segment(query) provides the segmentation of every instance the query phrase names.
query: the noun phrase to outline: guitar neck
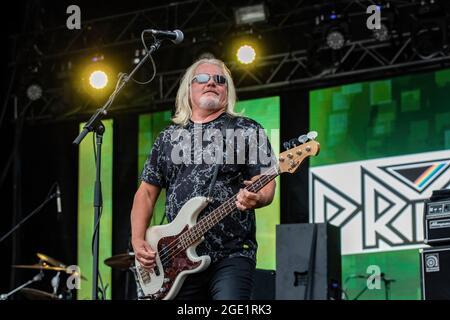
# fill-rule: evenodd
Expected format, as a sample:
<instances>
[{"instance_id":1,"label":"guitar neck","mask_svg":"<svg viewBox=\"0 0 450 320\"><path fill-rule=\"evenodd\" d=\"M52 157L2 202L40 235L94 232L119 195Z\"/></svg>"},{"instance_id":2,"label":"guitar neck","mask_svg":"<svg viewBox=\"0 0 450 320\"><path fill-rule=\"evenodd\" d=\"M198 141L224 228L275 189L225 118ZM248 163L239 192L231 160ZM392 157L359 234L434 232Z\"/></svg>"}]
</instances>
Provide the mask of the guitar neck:
<instances>
[{"instance_id":1,"label":"guitar neck","mask_svg":"<svg viewBox=\"0 0 450 320\"><path fill-rule=\"evenodd\" d=\"M195 226L190 229L184 234L185 238L190 245L196 242L204 236L204 234L217 224L220 221L227 216L232 213L237 209L236 204L237 199L237 195L230 198L221 205L199 221ZM276 178L279 174L278 167L274 166L268 170L249 185L244 188L251 192L255 193L259 191L271 181Z\"/></svg>"}]
</instances>

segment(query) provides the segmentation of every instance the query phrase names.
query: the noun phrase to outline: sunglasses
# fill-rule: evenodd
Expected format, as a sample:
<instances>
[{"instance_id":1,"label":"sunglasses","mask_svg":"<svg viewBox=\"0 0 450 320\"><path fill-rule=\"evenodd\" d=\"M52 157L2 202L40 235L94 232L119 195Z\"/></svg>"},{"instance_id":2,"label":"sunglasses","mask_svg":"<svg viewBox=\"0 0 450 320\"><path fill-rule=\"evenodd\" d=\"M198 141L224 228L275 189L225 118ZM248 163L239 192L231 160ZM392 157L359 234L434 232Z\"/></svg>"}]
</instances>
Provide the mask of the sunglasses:
<instances>
[{"instance_id":1,"label":"sunglasses","mask_svg":"<svg viewBox=\"0 0 450 320\"><path fill-rule=\"evenodd\" d=\"M202 73L200 74L198 74L193 77L192 82L196 82L200 84L203 84L208 83L212 76L213 81L217 84L219 85L223 85L227 83L225 76L219 75L213 75Z\"/></svg>"}]
</instances>

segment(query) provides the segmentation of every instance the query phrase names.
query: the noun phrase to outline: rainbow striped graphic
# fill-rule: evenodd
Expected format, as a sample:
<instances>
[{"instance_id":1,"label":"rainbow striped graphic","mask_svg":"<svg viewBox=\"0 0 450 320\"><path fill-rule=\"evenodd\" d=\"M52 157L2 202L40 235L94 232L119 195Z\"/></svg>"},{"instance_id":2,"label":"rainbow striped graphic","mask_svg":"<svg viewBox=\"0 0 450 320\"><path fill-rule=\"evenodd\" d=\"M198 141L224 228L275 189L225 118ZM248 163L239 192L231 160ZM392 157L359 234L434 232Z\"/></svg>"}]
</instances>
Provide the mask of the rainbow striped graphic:
<instances>
[{"instance_id":1,"label":"rainbow striped graphic","mask_svg":"<svg viewBox=\"0 0 450 320\"><path fill-rule=\"evenodd\" d=\"M414 182L415 185L419 190L423 188L430 179L434 176L441 171L446 164L445 162L437 164L434 164L425 170Z\"/></svg>"}]
</instances>

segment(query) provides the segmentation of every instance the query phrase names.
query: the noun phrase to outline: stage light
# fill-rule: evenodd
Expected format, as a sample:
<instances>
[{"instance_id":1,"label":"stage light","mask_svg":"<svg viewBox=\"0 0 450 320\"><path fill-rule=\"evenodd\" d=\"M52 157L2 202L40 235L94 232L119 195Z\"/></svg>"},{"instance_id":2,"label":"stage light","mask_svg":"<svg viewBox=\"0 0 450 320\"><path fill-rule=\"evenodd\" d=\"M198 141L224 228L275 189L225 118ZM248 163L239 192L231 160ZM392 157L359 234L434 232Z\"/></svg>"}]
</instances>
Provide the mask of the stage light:
<instances>
[{"instance_id":1,"label":"stage light","mask_svg":"<svg viewBox=\"0 0 450 320\"><path fill-rule=\"evenodd\" d=\"M390 36L388 27L383 23L381 23L380 28L381 29L375 29L373 30L373 34L375 39L381 42L388 40L389 40Z\"/></svg>"},{"instance_id":2,"label":"stage light","mask_svg":"<svg viewBox=\"0 0 450 320\"><path fill-rule=\"evenodd\" d=\"M204 33L201 35L192 37L192 42L193 46L190 52L192 55L192 61L194 62L201 59L212 59L217 58L221 59L221 57L224 53L223 43L208 33Z\"/></svg>"},{"instance_id":3,"label":"stage light","mask_svg":"<svg viewBox=\"0 0 450 320\"><path fill-rule=\"evenodd\" d=\"M257 5L247 6L238 8L234 10L235 21L238 26L242 25L251 24L258 22L263 22L267 21L267 12L266 7L262 3Z\"/></svg>"},{"instance_id":4,"label":"stage light","mask_svg":"<svg viewBox=\"0 0 450 320\"><path fill-rule=\"evenodd\" d=\"M138 49L136 49L135 52L132 62L136 65L139 64L140 60L140 50Z\"/></svg>"},{"instance_id":5,"label":"stage light","mask_svg":"<svg viewBox=\"0 0 450 320\"><path fill-rule=\"evenodd\" d=\"M115 66L115 61L106 58L100 61L92 62L92 57L88 57L84 62L79 63L74 71L76 75L75 79L80 80L73 83L79 92L84 94L97 103L101 103L112 91L116 85L117 73ZM132 56L129 57L131 60ZM134 55L133 51L132 55Z\"/></svg>"},{"instance_id":6,"label":"stage light","mask_svg":"<svg viewBox=\"0 0 450 320\"><path fill-rule=\"evenodd\" d=\"M336 30L333 30L329 32L326 38L326 42L329 47L334 50L338 50L342 48L344 46L345 40L344 36L340 31Z\"/></svg>"},{"instance_id":7,"label":"stage light","mask_svg":"<svg viewBox=\"0 0 450 320\"><path fill-rule=\"evenodd\" d=\"M41 86L37 84L31 84L27 89L26 93L28 98L32 101L34 101L39 100L42 96L42 91L43 93Z\"/></svg>"},{"instance_id":8,"label":"stage light","mask_svg":"<svg viewBox=\"0 0 450 320\"><path fill-rule=\"evenodd\" d=\"M415 53L422 59L427 60L439 55L445 55L449 48L448 31L448 24L445 12L445 7L432 1L428 2L423 1L422 6L418 8L418 11L413 15L411 32L412 36L412 41L411 45Z\"/></svg>"},{"instance_id":9,"label":"stage light","mask_svg":"<svg viewBox=\"0 0 450 320\"><path fill-rule=\"evenodd\" d=\"M198 59L200 60L201 59L214 59L216 58L214 54L214 53L206 51L203 52L198 55Z\"/></svg>"},{"instance_id":10,"label":"stage light","mask_svg":"<svg viewBox=\"0 0 450 320\"><path fill-rule=\"evenodd\" d=\"M254 48L252 46L248 45L242 45L237 51L236 55L239 62L243 64L250 64L254 62L256 57L256 52Z\"/></svg>"},{"instance_id":11,"label":"stage light","mask_svg":"<svg viewBox=\"0 0 450 320\"><path fill-rule=\"evenodd\" d=\"M93 61L91 62L99 62L104 60L104 55L100 54L93 56L91 60Z\"/></svg>"},{"instance_id":12,"label":"stage light","mask_svg":"<svg viewBox=\"0 0 450 320\"><path fill-rule=\"evenodd\" d=\"M92 72L89 77L89 83L94 89L98 89L98 90L102 89L106 87L108 83L108 77L106 73L104 71L100 70L96 70Z\"/></svg>"}]
</instances>

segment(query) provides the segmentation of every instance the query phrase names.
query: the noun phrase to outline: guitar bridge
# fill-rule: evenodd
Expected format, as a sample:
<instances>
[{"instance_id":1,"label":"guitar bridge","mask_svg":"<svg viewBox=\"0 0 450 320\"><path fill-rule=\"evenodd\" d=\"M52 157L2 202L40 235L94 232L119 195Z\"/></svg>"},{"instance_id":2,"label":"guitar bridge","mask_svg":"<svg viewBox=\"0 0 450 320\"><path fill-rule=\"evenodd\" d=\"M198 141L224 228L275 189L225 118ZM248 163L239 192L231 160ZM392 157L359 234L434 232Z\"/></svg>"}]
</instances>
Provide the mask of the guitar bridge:
<instances>
[{"instance_id":1,"label":"guitar bridge","mask_svg":"<svg viewBox=\"0 0 450 320\"><path fill-rule=\"evenodd\" d=\"M150 273L145 270L145 269L140 266L138 267L138 271L145 285L151 282L151 280Z\"/></svg>"}]
</instances>

